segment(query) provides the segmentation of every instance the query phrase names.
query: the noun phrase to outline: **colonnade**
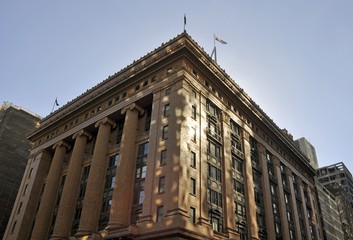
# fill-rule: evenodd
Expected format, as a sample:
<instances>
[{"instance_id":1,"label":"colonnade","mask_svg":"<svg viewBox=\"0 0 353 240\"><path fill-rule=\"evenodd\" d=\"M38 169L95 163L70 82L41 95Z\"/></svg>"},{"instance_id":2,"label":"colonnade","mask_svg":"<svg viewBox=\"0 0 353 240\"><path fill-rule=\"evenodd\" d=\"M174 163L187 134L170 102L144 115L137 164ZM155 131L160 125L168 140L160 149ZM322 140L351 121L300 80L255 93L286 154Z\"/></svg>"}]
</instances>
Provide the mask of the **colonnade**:
<instances>
[{"instance_id":1,"label":"colonnade","mask_svg":"<svg viewBox=\"0 0 353 240\"><path fill-rule=\"evenodd\" d=\"M108 227L109 229L128 226L130 217L131 199L133 188L133 173L135 165L135 151L133 151L135 144L137 127L139 114L143 114L143 109L137 105L133 103L122 110L122 114L125 114L125 121L120 149L120 156L116 174L116 179ZM91 236L95 239L99 239L98 228L98 224L103 195L106 172L108 146L111 129L116 127L115 121L107 117L95 123L95 126L98 130L90 167L80 220L79 227L75 237ZM71 228L76 208L76 204L80 188L81 173L83 168L83 163L86 143L92 136L88 131L82 129L76 133L71 137L75 140L70 159L67 173L61 197L55 222L54 229L51 239L66 239L70 237L71 233ZM70 145L66 141L61 141L53 146L54 153L36 218L34 227L32 233L32 239L46 239L48 236L52 216L55 206L57 194L59 190L62 167L68 150L70 149Z\"/></svg>"}]
</instances>

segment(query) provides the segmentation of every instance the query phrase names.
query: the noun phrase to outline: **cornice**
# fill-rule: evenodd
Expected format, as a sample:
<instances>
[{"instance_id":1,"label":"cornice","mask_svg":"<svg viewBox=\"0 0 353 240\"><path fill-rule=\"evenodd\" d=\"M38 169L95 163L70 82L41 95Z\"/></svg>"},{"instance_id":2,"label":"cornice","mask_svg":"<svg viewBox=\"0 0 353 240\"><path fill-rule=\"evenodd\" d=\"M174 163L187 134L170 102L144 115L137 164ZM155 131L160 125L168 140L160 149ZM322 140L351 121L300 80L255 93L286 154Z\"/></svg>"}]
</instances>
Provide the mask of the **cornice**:
<instances>
[{"instance_id":1,"label":"cornice","mask_svg":"<svg viewBox=\"0 0 353 240\"><path fill-rule=\"evenodd\" d=\"M260 120L292 151L301 159L304 159L305 165L315 174L315 170L310 166L309 161L305 155L298 149L294 145L287 137L277 125L244 91L219 65L212 60L212 59L197 42L193 40L187 32L183 32L174 38L156 48L139 59L133 62L114 74L108 77L98 84L64 105L53 113L42 119L40 128L30 135L29 138L33 137L39 132L49 127L67 116L76 110L77 110L88 104L109 91L113 88L128 81L128 80L171 55L184 49L188 49L190 53L196 57L208 70L236 96L237 96L244 105Z\"/></svg>"}]
</instances>

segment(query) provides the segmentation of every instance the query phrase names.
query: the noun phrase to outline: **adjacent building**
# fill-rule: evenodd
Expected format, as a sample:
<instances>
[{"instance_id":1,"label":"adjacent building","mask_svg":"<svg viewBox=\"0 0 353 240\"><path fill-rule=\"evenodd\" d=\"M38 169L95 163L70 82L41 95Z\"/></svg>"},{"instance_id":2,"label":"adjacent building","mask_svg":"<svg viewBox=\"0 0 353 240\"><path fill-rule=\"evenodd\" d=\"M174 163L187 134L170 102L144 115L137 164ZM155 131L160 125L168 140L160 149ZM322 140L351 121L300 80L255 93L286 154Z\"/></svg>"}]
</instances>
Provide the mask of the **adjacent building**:
<instances>
[{"instance_id":1,"label":"adjacent building","mask_svg":"<svg viewBox=\"0 0 353 240\"><path fill-rule=\"evenodd\" d=\"M184 32L79 96L41 121L40 128L28 137L34 143L19 192L4 239L65 239L72 237L80 239L194 239L323 239L317 200L315 196L315 170L308 159L294 144L293 140L275 124L257 104L230 78L188 34Z\"/></svg>"},{"instance_id":2,"label":"adjacent building","mask_svg":"<svg viewBox=\"0 0 353 240\"><path fill-rule=\"evenodd\" d=\"M35 128L40 119L38 115L34 114L27 110L7 102L6 102L0 106L0 239L3 238L8 220L9 220L12 208L15 202L17 193L25 170L28 158L32 145L31 141L27 140L27 135L35 130Z\"/></svg>"},{"instance_id":3,"label":"adjacent building","mask_svg":"<svg viewBox=\"0 0 353 240\"><path fill-rule=\"evenodd\" d=\"M341 221L342 223L342 229L344 233L345 239L353 239L353 184L353 180L352 175L345 165L341 162L327 166L319 168L317 172L318 172L318 181L334 195L337 203Z\"/></svg>"},{"instance_id":4,"label":"adjacent building","mask_svg":"<svg viewBox=\"0 0 353 240\"><path fill-rule=\"evenodd\" d=\"M320 213L320 219L324 234L324 240L345 240L344 234L342 230L342 225L338 205L334 196L320 183L316 181L316 188L319 205Z\"/></svg>"},{"instance_id":5,"label":"adjacent building","mask_svg":"<svg viewBox=\"0 0 353 240\"><path fill-rule=\"evenodd\" d=\"M318 169L319 167L315 149L314 146L305 138L303 137L298 139L294 142L297 147L307 156L310 161L310 163L313 167L314 169Z\"/></svg>"}]
</instances>

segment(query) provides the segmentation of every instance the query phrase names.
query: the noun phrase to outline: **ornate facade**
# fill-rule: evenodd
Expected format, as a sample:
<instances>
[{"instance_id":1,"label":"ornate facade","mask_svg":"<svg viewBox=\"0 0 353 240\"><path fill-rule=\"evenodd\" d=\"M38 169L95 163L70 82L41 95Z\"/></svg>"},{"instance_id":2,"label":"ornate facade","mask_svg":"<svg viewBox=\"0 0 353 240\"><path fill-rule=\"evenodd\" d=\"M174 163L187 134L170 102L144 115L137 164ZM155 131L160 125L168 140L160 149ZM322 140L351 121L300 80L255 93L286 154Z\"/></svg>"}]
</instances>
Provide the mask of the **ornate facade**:
<instances>
[{"instance_id":1,"label":"ornate facade","mask_svg":"<svg viewBox=\"0 0 353 240\"><path fill-rule=\"evenodd\" d=\"M5 239L66 239L73 237L80 239L227 239L321 239L322 231L318 220L317 203L314 196L314 169L310 166L309 161L294 145L293 140L274 123L264 112L203 50L188 34L184 32L84 93L44 119L40 128L29 137L34 144L6 233Z\"/></svg>"}]
</instances>

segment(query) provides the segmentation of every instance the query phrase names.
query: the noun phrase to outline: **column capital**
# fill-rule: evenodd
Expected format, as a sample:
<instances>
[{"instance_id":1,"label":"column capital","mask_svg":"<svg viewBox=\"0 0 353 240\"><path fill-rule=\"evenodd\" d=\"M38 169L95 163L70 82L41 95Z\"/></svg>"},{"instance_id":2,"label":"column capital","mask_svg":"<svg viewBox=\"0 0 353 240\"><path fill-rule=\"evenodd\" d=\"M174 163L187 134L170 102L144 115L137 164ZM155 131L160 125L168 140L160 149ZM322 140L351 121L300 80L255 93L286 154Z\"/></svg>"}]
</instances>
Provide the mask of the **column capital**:
<instances>
[{"instance_id":1,"label":"column capital","mask_svg":"<svg viewBox=\"0 0 353 240\"><path fill-rule=\"evenodd\" d=\"M110 124L113 129L114 127L115 129L116 125L115 121L114 121L111 119L107 117L104 118L96 122L95 126L96 128L100 126L102 124Z\"/></svg>"},{"instance_id":2,"label":"column capital","mask_svg":"<svg viewBox=\"0 0 353 240\"><path fill-rule=\"evenodd\" d=\"M266 148L262 143L258 142L257 145L259 154L262 154L266 156Z\"/></svg>"},{"instance_id":3,"label":"column capital","mask_svg":"<svg viewBox=\"0 0 353 240\"><path fill-rule=\"evenodd\" d=\"M72 139L75 139L79 136L86 136L89 141L92 137L92 134L91 134L87 131L83 129L75 133L72 137Z\"/></svg>"},{"instance_id":4,"label":"column capital","mask_svg":"<svg viewBox=\"0 0 353 240\"><path fill-rule=\"evenodd\" d=\"M124 114L125 114L127 110L137 110L141 116L142 114L143 116L144 110L144 109L135 103L133 103L129 105L122 109L121 113Z\"/></svg>"},{"instance_id":5,"label":"column capital","mask_svg":"<svg viewBox=\"0 0 353 240\"><path fill-rule=\"evenodd\" d=\"M63 146L68 150L71 148L70 143L69 145L66 141L62 140L53 145L53 149L55 149L59 147Z\"/></svg>"}]
</instances>

